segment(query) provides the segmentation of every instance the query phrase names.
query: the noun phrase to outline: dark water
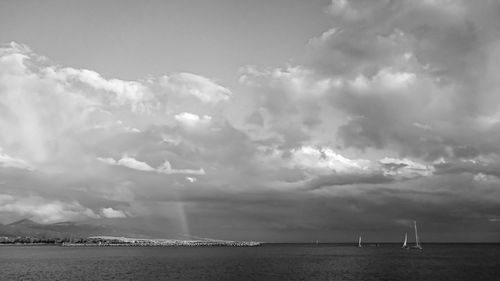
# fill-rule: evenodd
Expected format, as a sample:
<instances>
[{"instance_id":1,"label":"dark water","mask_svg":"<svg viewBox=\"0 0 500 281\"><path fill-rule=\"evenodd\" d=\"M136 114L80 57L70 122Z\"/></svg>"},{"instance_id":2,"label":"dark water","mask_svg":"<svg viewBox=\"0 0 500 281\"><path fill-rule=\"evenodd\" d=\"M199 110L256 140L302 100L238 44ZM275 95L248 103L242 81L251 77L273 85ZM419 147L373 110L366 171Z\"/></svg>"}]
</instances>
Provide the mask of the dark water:
<instances>
[{"instance_id":1,"label":"dark water","mask_svg":"<svg viewBox=\"0 0 500 281\"><path fill-rule=\"evenodd\" d=\"M215 247L197 248L161 248L147 247L143 248L125 247L116 248L104 247L75 248L51 246L0 246L0 280L149 280L316 280L434 280L445 281L500 280L500 244L472 244L424 245L425 249L421 251L402 250L396 245L387 245L359 248L351 246L327 245L275 245L247 248Z\"/></svg>"}]
</instances>

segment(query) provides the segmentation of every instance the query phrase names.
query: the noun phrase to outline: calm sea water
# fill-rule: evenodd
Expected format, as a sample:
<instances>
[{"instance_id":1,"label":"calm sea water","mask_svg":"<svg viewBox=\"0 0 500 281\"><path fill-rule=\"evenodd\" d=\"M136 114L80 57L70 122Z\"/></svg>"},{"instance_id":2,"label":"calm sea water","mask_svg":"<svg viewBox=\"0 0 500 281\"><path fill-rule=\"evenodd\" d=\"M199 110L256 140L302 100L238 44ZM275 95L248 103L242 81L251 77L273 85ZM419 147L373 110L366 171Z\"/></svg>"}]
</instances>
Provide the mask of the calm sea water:
<instances>
[{"instance_id":1,"label":"calm sea water","mask_svg":"<svg viewBox=\"0 0 500 281\"><path fill-rule=\"evenodd\" d=\"M434 280L445 281L500 280L500 244L444 244L424 245L425 249L421 251L402 250L396 245L386 245L358 248L353 246L325 245L303 245L276 244L247 248L217 247L184 248L154 247L135 248L131 247L82 247L76 248L52 246L0 246L0 280L146 280L330 280Z\"/></svg>"}]
</instances>

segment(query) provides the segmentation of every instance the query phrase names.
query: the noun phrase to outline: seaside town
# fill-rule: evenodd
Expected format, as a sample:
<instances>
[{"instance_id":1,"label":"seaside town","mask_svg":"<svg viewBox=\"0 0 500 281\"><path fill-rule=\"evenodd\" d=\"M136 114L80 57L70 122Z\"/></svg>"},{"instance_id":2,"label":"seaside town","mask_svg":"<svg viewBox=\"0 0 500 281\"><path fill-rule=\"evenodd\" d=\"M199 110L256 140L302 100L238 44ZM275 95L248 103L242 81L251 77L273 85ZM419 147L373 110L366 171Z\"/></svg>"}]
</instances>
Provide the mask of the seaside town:
<instances>
[{"instance_id":1,"label":"seaside town","mask_svg":"<svg viewBox=\"0 0 500 281\"><path fill-rule=\"evenodd\" d=\"M168 247L185 246L189 247L212 246L222 246L241 247L260 246L262 242L246 241L211 240L213 239L195 240L163 239L132 238L108 236L93 236L85 238L42 238L25 236L27 237L16 237L0 236L0 245L59 245L68 247L91 246L161 246Z\"/></svg>"}]
</instances>

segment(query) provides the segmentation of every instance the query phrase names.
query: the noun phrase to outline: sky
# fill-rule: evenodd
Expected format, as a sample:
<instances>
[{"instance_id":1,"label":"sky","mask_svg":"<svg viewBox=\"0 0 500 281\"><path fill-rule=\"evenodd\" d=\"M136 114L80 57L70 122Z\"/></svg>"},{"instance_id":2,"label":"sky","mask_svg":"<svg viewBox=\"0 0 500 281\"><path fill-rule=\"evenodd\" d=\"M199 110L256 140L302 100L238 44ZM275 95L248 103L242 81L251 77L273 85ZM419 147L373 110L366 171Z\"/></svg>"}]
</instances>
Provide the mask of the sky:
<instances>
[{"instance_id":1,"label":"sky","mask_svg":"<svg viewBox=\"0 0 500 281\"><path fill-rule=\"evenodd\" d=\"M25 217L44 224L65 221L105 224L138 230L158 238L200 237L273 242L355 242L360 234L365 241L402 241L405 232L412 233L413 220L418 222L421 242L500 242L500 17L500 1L421 0L241 1L4 1L0 3L0 223L8 223Z\"/></svg>"}]
</instances>

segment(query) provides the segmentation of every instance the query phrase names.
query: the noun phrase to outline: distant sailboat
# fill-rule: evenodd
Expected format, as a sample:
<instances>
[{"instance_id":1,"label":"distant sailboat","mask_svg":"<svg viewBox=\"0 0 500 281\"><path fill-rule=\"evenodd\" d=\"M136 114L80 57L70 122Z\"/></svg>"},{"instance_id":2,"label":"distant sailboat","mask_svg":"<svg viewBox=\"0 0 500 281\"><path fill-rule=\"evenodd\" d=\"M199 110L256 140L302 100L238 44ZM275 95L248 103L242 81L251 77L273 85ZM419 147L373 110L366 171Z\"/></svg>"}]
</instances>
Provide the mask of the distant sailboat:
<instances>
[{"instance_id":1,"label":"distant sailboat","mask_svg":"<svg viewBox=\"0 0 500 281\"><path fill-rule=\"evenodd\" d=\"M358 245L358 247L362 247L361 240L362 242L361 236L359 236Z\"/></svg>"},{"instance_id":2,"label":"distant sailboat","mask_svg":"<svg viewBox=\"0 0 500 281\"><path fill-rule=\"evenodd\" d=\"M416 221L414 221L415 238L415 246L412 246L411 249L423 250L421 249L423 249L420 244L418 237L418 234Z\"/></svg>"},{"instance_id":3,"label":"distant sailboat","mask_svg":"<svg viewBox=\"0 0 500 281\"><path fill-rule=\"evenodd\" d=\"M407 233L405 233L405 237L404 242L402 246L402 248L408 249L407 242Z\"/></svg>"}]
</instances>

